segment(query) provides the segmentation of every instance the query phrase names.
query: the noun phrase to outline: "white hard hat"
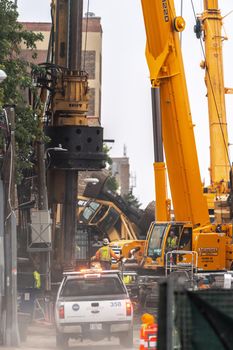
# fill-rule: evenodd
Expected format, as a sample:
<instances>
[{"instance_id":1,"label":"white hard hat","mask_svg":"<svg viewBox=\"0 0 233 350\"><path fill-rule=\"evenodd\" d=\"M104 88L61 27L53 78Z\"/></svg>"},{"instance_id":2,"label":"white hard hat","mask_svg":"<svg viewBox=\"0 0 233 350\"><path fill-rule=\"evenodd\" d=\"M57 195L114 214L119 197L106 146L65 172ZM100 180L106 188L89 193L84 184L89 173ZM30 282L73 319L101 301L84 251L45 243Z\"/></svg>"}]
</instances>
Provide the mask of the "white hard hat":
<instances>
[{"instance_id":1,"label":"white hard hat","mask_svg":"<svg viewBox=\"0 0 233 350\"><path fill-rule=\"evenodd\" d=\"M104 238L103 241L103 245L108 245L109 243L109 242L108 238Z\"/></svg>"}]
</instances>

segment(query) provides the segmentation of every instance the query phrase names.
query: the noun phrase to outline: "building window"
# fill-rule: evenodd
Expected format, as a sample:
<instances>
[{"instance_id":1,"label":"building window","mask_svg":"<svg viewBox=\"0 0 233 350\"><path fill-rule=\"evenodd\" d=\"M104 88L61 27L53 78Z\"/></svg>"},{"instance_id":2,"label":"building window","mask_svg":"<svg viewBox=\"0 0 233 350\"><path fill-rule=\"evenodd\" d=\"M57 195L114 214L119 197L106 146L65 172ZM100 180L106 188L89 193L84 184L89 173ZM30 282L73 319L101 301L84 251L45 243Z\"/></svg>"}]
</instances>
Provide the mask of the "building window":
<instances>
[{"instance_id":1,"label":"building window","mask_svg":"<svg viewBox=\"0 0 233 350\"><path fill-rule=\"evenodd\" d=\"M82 60L85 71L88 73L89 77L89 79L95 79L96 61L96 52L93 50L89 50L91 51L82 51ZM85 57L84 55L85 52Z\"/></svg>"}]
</instances>

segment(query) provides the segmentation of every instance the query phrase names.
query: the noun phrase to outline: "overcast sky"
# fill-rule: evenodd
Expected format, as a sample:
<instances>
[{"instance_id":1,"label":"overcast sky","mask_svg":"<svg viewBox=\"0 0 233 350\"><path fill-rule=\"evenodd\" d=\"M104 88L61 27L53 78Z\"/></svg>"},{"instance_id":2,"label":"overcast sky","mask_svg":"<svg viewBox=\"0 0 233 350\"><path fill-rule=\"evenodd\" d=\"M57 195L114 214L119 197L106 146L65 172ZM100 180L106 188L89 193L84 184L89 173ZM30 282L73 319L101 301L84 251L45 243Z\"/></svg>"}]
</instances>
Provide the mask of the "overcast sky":
<instances>
[{"instance_id":1,"label":"overcast sky","mask_svg":"<svg viewBox=\"0 0 233 350\"><path fill-rule=\"evenodd\" d=\"M140 0L90 0L90 11L101 18L103 33L103 69L102 92L102 124L104 128L105 138L112 138L116 140L112 146L111 155L117 157L123 156L123 146L126 145L132 174L136 174L136 187L133 192L137 196L144 207L155 198L153 172L153 148L149 75L144 54L145 42L145 33ZM186 28L182 38L182 45L185 68L193 121L195 125L195 133L202 179L209 183L208 169L209 165L209 136L206 91L204 83L204 72L199 67L199 63L203 59L199 41L195 37L193 32L194 20L191 4L191 0L185 0L184 4L183 15L186 21ZM21 21L50 21L50 0L18 0L18 8ZM225 87L233 87L233 71L232 67L233 45L233 13L225 18L224 23L225 32L229 40L224 42ZM229 130L233 130L232 114L233 108L233 95L228 95L226 99ZM233 10L233 1L219 0L219 6L224 16ZM193 0L197 14L203 10L203 0ZM180 15L180 6L181 0L176 0L176 13ZM229 142L233 144L233 134L229 131ZM84 0L84 12L87 12L87 1Z\"/></svg>"}]
</instances>

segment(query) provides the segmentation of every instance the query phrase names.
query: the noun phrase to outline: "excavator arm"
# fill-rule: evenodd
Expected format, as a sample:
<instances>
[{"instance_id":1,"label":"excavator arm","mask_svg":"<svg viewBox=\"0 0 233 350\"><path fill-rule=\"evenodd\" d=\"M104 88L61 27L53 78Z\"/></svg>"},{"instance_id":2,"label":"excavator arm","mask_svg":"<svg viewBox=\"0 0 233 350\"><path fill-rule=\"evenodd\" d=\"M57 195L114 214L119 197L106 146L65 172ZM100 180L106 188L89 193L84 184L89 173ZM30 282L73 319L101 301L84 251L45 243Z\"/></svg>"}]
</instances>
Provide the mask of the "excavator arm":
<instances>
[{"instance_id":1,"label":"excavator arm","mask_svg":"<svg viewBox=\"0 0 233 350\"><path fill-rule=\"evenodd\" d=\"M146 52L147 61L150 73L151 86L154 91L154 101L157 111L157 121L155 127L161 125L161 140L154 140L159 150L159 155L155 161L162 166L163 162L162 152L162 143L164 148L172 199L176 221L188 221L194 224L203 226L209 222L209 218L206 200L203 195L192 121L186 84L179 38L179 32L184 29L185 23L182 17L176 17L173 0L141 0L145 25L147 41ZM156 198L157 196L157 185L156 187Z\"/></svg>"}]
</instances>

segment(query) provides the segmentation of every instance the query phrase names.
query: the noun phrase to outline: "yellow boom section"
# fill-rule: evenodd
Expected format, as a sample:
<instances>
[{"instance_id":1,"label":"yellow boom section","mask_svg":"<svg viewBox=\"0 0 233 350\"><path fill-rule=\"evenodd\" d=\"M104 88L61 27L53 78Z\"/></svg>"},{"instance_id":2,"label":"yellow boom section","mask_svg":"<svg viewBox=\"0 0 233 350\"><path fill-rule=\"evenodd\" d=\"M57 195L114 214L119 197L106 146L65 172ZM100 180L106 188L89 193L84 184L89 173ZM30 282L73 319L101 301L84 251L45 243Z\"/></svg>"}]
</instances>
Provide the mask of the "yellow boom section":
<instances>
[{"instance_id":1,"label":"yellow boom section","mask_svg":"<svg viewBox=\"0 0 233 350\"><path fill-rule=\"evenodd\" d=\"M181 17L176 18L174 5L173 1L163 0L141 0L144 18L147 40L147 45L146 54L152 87L160 89L160 102L162 121L162 134L168 172L170 186L176 221L190 221L195 225L203 225L209 222L209 218L206 200L203 195L199 168L188 96L183 65L178 32L184 29L185 23Z\"/></svg>"},{"instance_id":2,"label":"yellow boom section","mask_svg":"<svg viewBox=\"0 0 233 350\"><path fill-rule=\"evenodd\" d=\"M208 99L210 138L210 174L212 191L217 193L217 195L229 192L228 186L230 167L228 151L228 139L226 115L225 100L225 92L223 74L223 68L222 45L224 38L222 35L222 17L219 9L217 0L204 0L204 11L201 17L202 27L204 33L205 53L205 61L202 66L206 71L205 80L208 93L207 95Z\"/></svg>"}]
</instances>

